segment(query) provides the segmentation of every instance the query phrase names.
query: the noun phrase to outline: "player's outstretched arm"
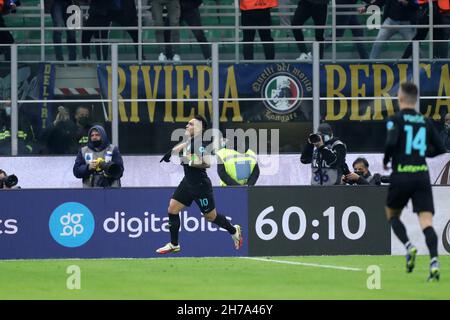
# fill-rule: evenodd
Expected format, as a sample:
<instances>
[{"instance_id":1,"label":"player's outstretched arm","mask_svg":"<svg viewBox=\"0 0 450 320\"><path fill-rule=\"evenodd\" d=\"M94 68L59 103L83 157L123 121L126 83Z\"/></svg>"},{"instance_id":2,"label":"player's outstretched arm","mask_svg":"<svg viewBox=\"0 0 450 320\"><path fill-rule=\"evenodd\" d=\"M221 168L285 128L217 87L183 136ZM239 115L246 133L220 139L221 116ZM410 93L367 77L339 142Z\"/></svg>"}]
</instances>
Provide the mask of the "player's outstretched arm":
<instances>
[{"instance_id":1,"label":"player's outstretched arm","mask_svg":"<svg viewBox=\"0 0 450 320\"><path fill-rule=\"evenodd\" d=\"M185 148L188 146L189 142L188 140L187 142L183 142L179 144L172 148L172 154L176 154L180 152Z\"/></svg>"},{"instance_id":2,"label":"player's outstretched arm","mask_svg":"<svg viewBox=\"0 0 450 320\"><path fill-rule=\"evenodd\" d=\"M170 157L171 159L172 154L177 154L181 152L188 144L188 142L184 142L177 145L164 154L163 158L159 161L162 162L170 162Z\"/></svg>"}]
</instances>

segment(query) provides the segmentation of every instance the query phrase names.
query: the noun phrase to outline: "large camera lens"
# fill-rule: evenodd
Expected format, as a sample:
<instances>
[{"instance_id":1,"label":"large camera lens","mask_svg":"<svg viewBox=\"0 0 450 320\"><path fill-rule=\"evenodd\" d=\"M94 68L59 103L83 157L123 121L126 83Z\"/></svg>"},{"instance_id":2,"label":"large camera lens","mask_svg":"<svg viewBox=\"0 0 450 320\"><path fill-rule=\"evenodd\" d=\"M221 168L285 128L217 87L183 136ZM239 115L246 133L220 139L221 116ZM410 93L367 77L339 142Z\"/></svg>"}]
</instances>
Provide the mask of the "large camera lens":
<instances>
[{"instance_id":1,"label":"large camera lens","mask_svg":"<svg viewBox=\"0 0 450 320\"><path fill-rule=\"evenodd\" d=\"M312 144L320 142L320 138L319 134L310 134L309 136L309 140Z\"/></svg>"},{"instance_id":2,"label":"large camera lens","mask_svg":"<svg viewBox=\"0 0 450 320\"><path fill-rule=\"evenodd\" d=\"M105 174L108 176L112 177L113 179L117 179L119 178L121 169L120 166L114 163L110 162L106 163L107 162L101 162L100 165L101 170L104 170Z\"/></svg>"},{"instance_id":3,"label":"large camera lens","mask_svg":"<svg viewBox=\"0 0 450 320\"><path fill-rule=\"evenodd\" d=\"M390 176L381 176L380 179L381 183L385 183L386 184L390 183Z\"/></svg>"},{"instance_id":4,"label":"large camera lens","mask_svg":"<svg viewBox=\"0 0 450 320\"><path fill-rule=\"evenodd\" d=\"M8 188L11 188L17 185L18 181L18 177L13 174L4 178L3 181L4 185Z\"/></svg>"}]
</instances>

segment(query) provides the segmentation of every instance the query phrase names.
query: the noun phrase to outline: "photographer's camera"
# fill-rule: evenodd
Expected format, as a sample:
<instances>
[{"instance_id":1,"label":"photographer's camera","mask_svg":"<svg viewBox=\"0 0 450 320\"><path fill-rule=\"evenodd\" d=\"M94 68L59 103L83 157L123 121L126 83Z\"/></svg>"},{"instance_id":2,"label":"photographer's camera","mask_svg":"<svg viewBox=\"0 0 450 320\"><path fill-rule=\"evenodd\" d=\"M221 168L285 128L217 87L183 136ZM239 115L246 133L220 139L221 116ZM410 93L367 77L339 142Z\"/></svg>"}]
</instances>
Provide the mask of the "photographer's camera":
<instances>
[{"instance_id":1,"label":"photographer's camera","mask_svg":"<svg viewBox=\"0 0 450 320\"><path fill-rule=\"evenodd\" d=\"M309 135L309 139L310 143L315 144L315 143L319 143L321 141L321 137L318 133L314 133Z\"/></svg>"},{"instance_id":2,"label":"photographer's camera","mask_svg":"<svg viewBox=\"0 0 450 320\"><path fill-rule=\"evenodd\" d=\"M114 179L116 179L120 178L121 170L120 166L112 162L106 162L103 158L99 158L97 159L98 163L97 171L103 171L105 175L105 176L110 177Z\"/></svg>"},{"instance_id":3,"label":"photographer's camera","mask_svg":"<svg viewBox=\"0 0 450 320\"><path fill-rule=\"evenodd\" d=\"M18 179L16 175L12 174L13 175L6 175L0 176L0 189L10 189L17 185L18 183Z\"/></svg>"}]
</instances>

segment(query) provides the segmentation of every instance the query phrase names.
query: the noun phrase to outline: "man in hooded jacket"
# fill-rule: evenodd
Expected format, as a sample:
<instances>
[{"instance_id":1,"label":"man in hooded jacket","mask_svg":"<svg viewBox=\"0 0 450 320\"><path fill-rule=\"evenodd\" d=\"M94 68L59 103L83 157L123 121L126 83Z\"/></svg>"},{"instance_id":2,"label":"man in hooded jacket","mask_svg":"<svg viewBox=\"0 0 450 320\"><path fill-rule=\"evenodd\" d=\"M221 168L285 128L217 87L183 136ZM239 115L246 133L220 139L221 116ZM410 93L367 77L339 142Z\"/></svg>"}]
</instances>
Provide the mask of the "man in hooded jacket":
<instances>
[{"instance_id":1,"label":"man in hooded jacket","mask_svg":"<svg viewBox=\"0 0 450 320\"><path fill-rule=\"evenodd\" d=\"M110 144L104 128L99 125L95 125L90 129L88 134L89 140L87 146L81 148L77 155L73 169L74 176L83 180L83 188L102 187L121 187L120 178L122 177L124 169L122 157L117 146Z\"/></svg>"}]
</instances>

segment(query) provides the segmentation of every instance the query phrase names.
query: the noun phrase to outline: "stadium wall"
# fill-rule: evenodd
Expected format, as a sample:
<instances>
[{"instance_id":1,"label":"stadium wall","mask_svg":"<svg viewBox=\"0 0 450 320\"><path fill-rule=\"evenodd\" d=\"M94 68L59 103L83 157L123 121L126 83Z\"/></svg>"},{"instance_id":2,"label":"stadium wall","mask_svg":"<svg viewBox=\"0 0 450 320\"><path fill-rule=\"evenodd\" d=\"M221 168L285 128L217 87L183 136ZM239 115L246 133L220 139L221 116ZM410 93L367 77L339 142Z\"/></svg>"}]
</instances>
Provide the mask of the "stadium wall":
<instances>
[{"instance_id":1,"label":"stadium wall","mask_svg":"<svg viewBox=\"0 0 450 320\"><path fill-rule=\"evenodd\" d=\"M228 233L203 220L196 205L181 211L181 227L180 240L183 249L177 256L185 257L238 256L338 255L404 255L404 249L391 233L389 225L385 220L383 207L386 199L387 187L360 187L357 194L353 188L292 186L288 187L257 187L215 188L215 197L218 210L229 218L233 224L241 224L245 237L243 249L236 251ZM157 257L155 249L169 241L167 210L168 200L174 191L173 187L160 188L84 189L29 189L0 192L0 200L2 204L0 220L0 259L97 258L144 258ZM450 212L448 196L450 187L436 185L433 189L437 214L434 221L439 240L439 254L450 254ZM423 236L415 216L408 207L401 219L407 223L409 236L418 247L420 253L427 254Z\"/></svg>"},{"instance_id":2,"label":"stadium wall","mask_svg":"<svg viewBox=\"0 0 450 320\"><path fill-rule=\"evenodd\" d=\"M81 180L74 177L72 172L75 156L56 156L51 157L0 157L0 168L4 170L9 174L15 173L19 179L19 185L23 188L82 188ZM177 185L183 176L183 171L179 164L179 160L173 157L171 163L159 163L161 156L124 156L125 171L122 180L122 187L172 187ZM263 155L259 156L259 162L261 173L257 185L266 186L280 186L309 185L311 175L310 166L301 164L299 154L272 156ZM436 184L450 184L449 170L445 171L448 175L442 179L442 174L445 168L450 166L450 153L434 158L428 159L431 181ZM346 161L350 168L355 159L360 156L366 157L370 164L370 171L374 173L389 174L382 169L382 154L348 154ZM214 165L208 172L214 186L218 186L219 182L216 167Z\"/></svg>"}]
</instances>

